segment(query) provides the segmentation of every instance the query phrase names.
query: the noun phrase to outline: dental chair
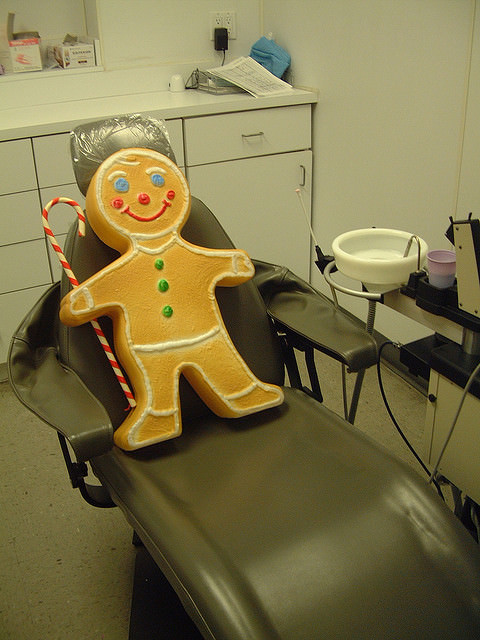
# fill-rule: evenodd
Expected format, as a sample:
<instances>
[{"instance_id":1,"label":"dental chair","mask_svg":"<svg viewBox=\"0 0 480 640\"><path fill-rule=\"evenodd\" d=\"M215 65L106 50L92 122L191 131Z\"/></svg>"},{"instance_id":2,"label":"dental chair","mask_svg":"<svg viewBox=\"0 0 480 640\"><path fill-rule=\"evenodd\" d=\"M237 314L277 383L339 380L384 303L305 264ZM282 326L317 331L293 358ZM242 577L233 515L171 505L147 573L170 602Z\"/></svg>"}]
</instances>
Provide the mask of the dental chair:
<instances>
[{"instance_id":1,"label":"dental chair","mask_svg":"<svg viewBox=\"0 0 480 640\"><path fill-rule=\"evenodd\" d=\"M125 417L126 401L90 325L68 328L58 321L59 300L70 289L66 277L46 292L15 332L9 354L9 379L20 400L58 432L72 482L94 506L118 506L175 595L172 601L146 581L133 600L141 606L148 597L157 596L156 609L175 600L181 612L172 627L157 627L158 635L136 635L131 625L130 637L203 638L209 640L460 639L480 637L480 552L465 529L420 476L301 388L286 387L283 405L239 419L223 419L212 414L183 380L180 388L184 432L177 438L127 454L113 445L113 432ZM271 308L270 315L254 281L232 288L217 288L217 297L227 328L238 350L259 379L280 385L284 382L283 334L274 323L280 316L292 333L298 324L300 344L332 351L335 358L342 359L342 335L337 336L340 347L322 345L310 312L323 300L309 286L278 267L257 262L257 282ZM83 190L95 168L88 166L106 136L113 147L157 145L134 121L126 120L127 125L113 136L104 122L78 128L73 137L74 167ZM79 282L112 261L117 253L102 244L89 227L81 239L73 226L64 251ZM194 198L183 236L196 244L218 248L233 246L209 208ZM87 463L101 484L86 485ZM169 145L163 138L156 149L171 156ZM109 341L112 333L108 318L100 321ZM348 330L346 319L339 316L339 330ZM189 614L184 628L179 621ZM281 308L282 291L286 307Z\"/></svg>"}]
</instances>

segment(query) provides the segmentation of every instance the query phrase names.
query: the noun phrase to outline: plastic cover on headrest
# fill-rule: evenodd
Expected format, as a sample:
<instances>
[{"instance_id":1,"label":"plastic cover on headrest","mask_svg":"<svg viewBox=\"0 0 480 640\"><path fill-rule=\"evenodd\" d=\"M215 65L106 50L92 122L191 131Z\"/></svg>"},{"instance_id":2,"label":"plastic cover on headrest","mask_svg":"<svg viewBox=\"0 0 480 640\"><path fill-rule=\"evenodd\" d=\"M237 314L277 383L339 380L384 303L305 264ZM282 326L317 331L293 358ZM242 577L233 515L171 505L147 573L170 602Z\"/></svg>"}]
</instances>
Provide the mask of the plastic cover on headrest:
<instances>
[{"instance_id":1,"label":"plastic cover on headrest","mask_svg":"<svg viewBox=\"0 0 480 640\"><path fill-rule=\"evenodd\" d=\"M85 195L92 177L100 164L113 153L122 149L136 147L152 149L168 157L174 162L176 161L171 145L167 129L164 121L137 114L129 114L77 126L70 134L70 142L72 161L76 180L81 192Z\"/></svg>"}]
</instances>

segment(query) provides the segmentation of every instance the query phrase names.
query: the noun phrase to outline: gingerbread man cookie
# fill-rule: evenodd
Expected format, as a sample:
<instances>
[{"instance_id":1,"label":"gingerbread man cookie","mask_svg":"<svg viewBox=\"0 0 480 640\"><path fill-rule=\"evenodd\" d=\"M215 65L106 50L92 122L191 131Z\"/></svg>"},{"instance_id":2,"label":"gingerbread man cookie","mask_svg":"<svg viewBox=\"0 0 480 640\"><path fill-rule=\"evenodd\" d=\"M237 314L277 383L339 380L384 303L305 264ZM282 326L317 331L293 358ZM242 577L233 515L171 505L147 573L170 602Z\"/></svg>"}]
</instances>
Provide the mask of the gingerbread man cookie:
<instances>
[{"instance_id":1,"label":"gingerbread man cookie","mask_svg":"<svg viewBox=\"0 0 480 640\"><path fill-rule=\"evenodd\" d=\"M190 192L183 174L170 159L152 150L138 148L116 152L101 164L90 184L86 200L86 212L92 227L101 240L121 253L119 258L74 289L61 301L60 318L67 325L76 326L101 315L109 315L113 321L117 355L132 383L137 404L115 433L115 444L126 450L132 450L180 435L182 429L178 390L179 378L182 373L207 405L220 417L239 417L283 403L283 393L279 387L261 382L250 370L235 348L226 330L215 296L215 286L236 286L254 276L254 267L243 250L219 250L196 246L181 237L180 232L190 212Z\"/></svg>"}]
</instances>

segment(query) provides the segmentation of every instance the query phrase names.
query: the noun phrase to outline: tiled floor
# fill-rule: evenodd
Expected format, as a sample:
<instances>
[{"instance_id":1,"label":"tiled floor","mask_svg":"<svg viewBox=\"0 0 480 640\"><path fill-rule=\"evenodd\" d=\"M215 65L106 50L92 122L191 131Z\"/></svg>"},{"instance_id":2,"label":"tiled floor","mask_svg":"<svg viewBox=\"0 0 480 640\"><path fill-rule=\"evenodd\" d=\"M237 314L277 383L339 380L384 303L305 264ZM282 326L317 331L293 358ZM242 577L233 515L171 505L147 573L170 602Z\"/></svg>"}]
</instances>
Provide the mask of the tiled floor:
<instances>
[{"instance_id":1,"label":"tiled floor","mask_svg":"<svg viewBox=\"0 0 480 640\"><path fill-rule=\"evenodd\" d=\"M135 550L131 543L131 531L119 509L96 509L84 503L79 494L71 489L65 470L55 433L18 403L8 384L0 382L0 596L0 639L5 640L127 640L130 600ZM383 405L378 388L375 371L371 369L367 373L356 421L358 427L417 468L417 464L393 428ZM414 445L420 449L425 411L425 397L399 377L385 369L385 387L394 413ZM326 405L341 413L340 366L322 355L319 359L319 372Z\"/></svg>"}]
</instances>

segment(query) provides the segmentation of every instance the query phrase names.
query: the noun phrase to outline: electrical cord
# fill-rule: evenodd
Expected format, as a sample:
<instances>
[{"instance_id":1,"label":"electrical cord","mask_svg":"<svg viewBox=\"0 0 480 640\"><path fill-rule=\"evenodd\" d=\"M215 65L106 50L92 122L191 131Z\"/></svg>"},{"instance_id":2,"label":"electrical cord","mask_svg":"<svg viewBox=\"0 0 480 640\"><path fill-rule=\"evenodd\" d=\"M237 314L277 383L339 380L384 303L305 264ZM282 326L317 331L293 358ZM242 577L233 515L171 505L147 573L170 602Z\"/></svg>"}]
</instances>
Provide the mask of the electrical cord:
<instances>
[{"instance_id":1,"label":"electrical cord","mask_svg":"<svg viewBox=\"0 0 480 640\"><path fill-rule=\"evenodd\" d=\"M431 475L429 470L415 450L400 427L392 412L386 397L381 372L381 355L384 349L387 345L391 345L397 347L397 345L391 341L387 341L380 345L377 362L377 374L378 382L382 398L388 413L397 431L407 446L408 448L429 478ZM436 479L433 478L428 481L433 483L440 497L445 500L441 489Z\"/></svg>"}]
</instances>

